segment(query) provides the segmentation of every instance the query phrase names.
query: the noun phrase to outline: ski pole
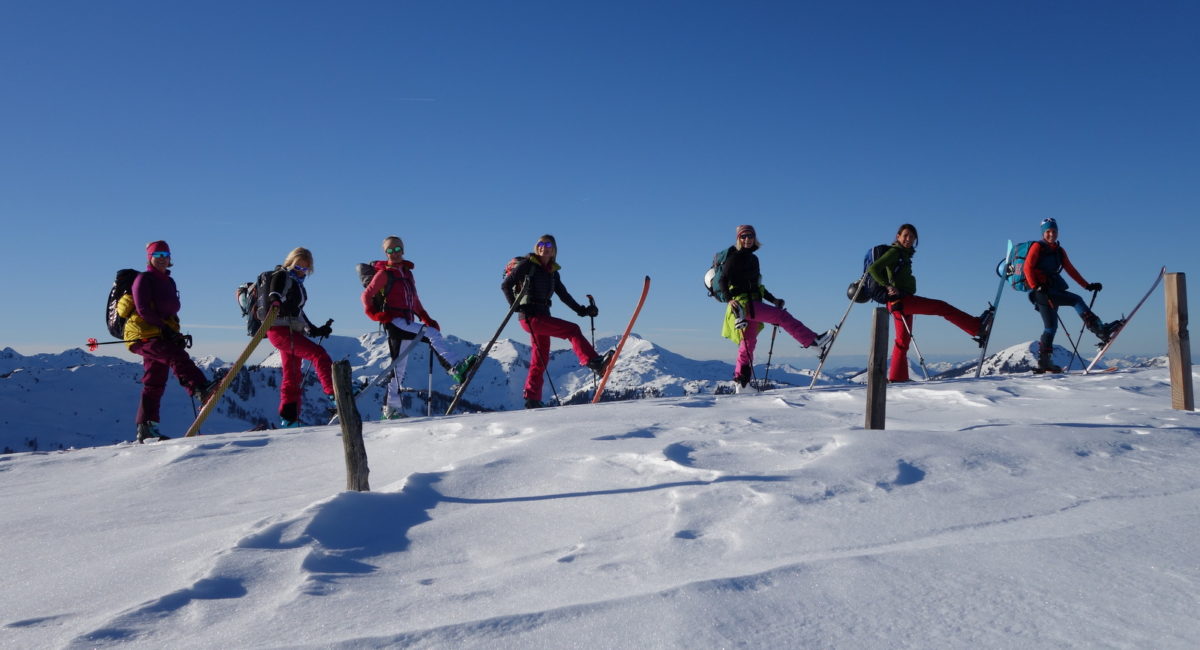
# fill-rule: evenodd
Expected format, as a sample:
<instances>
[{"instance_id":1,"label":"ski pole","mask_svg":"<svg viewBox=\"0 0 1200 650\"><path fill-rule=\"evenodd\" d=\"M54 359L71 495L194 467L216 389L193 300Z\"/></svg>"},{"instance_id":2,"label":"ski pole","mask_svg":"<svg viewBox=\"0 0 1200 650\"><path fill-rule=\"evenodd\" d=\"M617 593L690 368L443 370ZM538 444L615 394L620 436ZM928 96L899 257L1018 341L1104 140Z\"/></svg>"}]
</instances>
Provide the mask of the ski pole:
<instances>
[{"instance_id":1,"label":"ski pole","mask_svg":"<svg viewBox=\"0 0 1200 650\"><path fill-rule=\"evenodd\" d=\"M1056 312L1056 316L1065 336L1067 337L1072 346L1073 354L1071 359L1067 365L1067 370L1069 370L1075 359L1077 356L1079 358L1082 366L1082 356L1079 354L1076 342L1071 337L1061 316ZM1080 336L1080 341L1082 336L1082 330ZM1053 350L1051 350L1051 355L1053 354Z\"/></svg>"},{"instance_id":2,"label":"ski pole","mask_svg":"<svg viewBox=\"0 0 1200 650\"><path fill-rule=\"evenodd\" d=\"M1092 291L1092 295L1088 307L1088 311L1091 311L1099 291ZM1083 333L1086 328L1086 323L1084 323L1076 337L1077 340L1082 341L1082 337ZM1068 364L1068 370L1071 364L1074 362L1075 356L1079 356L1077 350L1072 358L1071 363ZM1080 361L1082 366L1082 358L1080 355Z\"/></svg>"},{"instance_id":3,"label":"ski pole","mask_svg":"<svg viewBox=\"0 0 1200 650\"><path fill-rule=\"evenodd\" d=\"M911 329L903 314L901 314L900 320L904 325L905 329L908 334L913 347L917 354L919 363L926 381L930 380L929 378L924 360Z\"/></svg>"},{"instance_id":4,"label":"ski pole","mask_svg":"<svg viewBox=\"0 0 1200 650\"><path fill-rule=\"evenodd\" d=\"M773 325L772 334L769 349L768 357L764 371L764 376L762 382L763 390L769 389L770 385L768 380L771 361L773 354L773 349L778 329L778 325Z\"/></svg>"},{"instance_id":5,"label":"ski pole","mask_svg":"<svg viewBox=\"0 0 1200 650\"><path fill-rule=\"evenodd\" d=\"M850 301L848 306L838 323L833 329L835 339L838 333L845 322L851 310L856 303L862 292L862 286L868 273L864 271L855 285L855 289L854 294L850 297ZM817 368L814 373L809 389L815 388L821 373L833 344L832 340L828 347L819 353L819 362Z\"/></svg>"},{"instance_id":6,"label":"ski pole","mask_svg":"<svg viewBox=\"0 0 1200 650\"><path fill-rule=\"evenodd\" d=\"M594 316L589 315L591 328L591 344L594 350L595 346L595 331ZM594 309L596 307L593 295L587 294L586 296L588 299L589 307ZM597 384L598 378L597 372L593 370L593 390L595 390Z\"/></svg>"},{"instance_id":7,"label":"ski pole","mask_svg":"<svg viewBox=\"0 0 1200 650\"><path fill-rule=\"evenodd\" d=\"M87 347L88 351L95 351L98 346L122 343L127 343L123 340L116 340L100 342L95 338L87 338Z\"/></svg>"},{"instance_id":8,"label":"ski pole","mask_svg":"<svg viewBox=\"0 0 1200 650\"><path fill-rule=\"evenodd\" d=\"M433 373L433 358L434 352L433 350L432 341L426 338L428 345L428 379L427 402L427 417L432 417L432 391L433 383L432 379Z\"/></svg>"},{"instance_id":9,"label":"ski pole","mask_svg":"<svg viewBox=\"0 0 1200 650\"><path fill-rule=\"evenodd\" d=\"M530 279L532 275L532 270L526 277L519 292L515 297L500 325L493 336L480 354L476 363L472 365L465 380L460 385L447 409L445 415L451 415L458 404L467 387L480 367L498 338L527 293Z\"/></svg>"}]
</instances>

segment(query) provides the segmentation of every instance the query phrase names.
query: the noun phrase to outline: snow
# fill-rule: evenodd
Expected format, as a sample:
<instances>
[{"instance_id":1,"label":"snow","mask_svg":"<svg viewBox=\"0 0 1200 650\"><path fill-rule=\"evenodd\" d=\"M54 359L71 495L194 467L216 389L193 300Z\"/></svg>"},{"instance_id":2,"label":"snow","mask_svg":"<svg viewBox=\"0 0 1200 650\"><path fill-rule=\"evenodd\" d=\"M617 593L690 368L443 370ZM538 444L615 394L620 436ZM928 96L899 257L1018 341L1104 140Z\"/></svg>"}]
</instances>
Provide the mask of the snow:
<instances>
[{"instance_id":1,"label":"snow","mask_svg":"<svg viewBox=\"0 0 1200 650\"><path fill-rule=\"evenodd\" d=\"M1200 571L1195 535L1200 516L1200 422L1195 413L1171 410L1167 369L1154 367L1084 376L996 375L889 387L887 431L863 430L864 387L852 385L728 395L694 394L658 399L363 424L373 492L347 492L339 429L326 427L210 435L197 438L0 456L0 540L6 572L0 595L0 639L4 647L350 647L485 648L932 647L1198 647Z\"/></svg>"}]
</instances>

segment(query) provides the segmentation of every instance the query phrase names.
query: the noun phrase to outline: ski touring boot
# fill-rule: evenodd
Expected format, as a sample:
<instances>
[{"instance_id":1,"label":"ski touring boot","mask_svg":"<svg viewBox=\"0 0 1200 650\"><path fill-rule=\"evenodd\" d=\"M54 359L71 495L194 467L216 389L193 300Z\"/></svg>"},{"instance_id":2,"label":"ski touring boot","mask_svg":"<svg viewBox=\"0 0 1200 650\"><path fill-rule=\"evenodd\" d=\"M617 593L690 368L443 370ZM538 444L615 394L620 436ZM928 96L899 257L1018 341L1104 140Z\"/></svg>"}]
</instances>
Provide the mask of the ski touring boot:
<instances>
[{"instance_id":1,"label":"ski touring boot","mask_svg":"<svg viewBox=\"0 0 1200 650\"><path fill-rule=\"evenodd\" d=\"M980 348L985 348L990 338L991 331L995 316L996 309L993 305L989 304L988 308L979 316L980 322L980 327L979 334L973 338Z\"/></svg>"},{"instance_id":2,"label":"ski touring boot","mask_svg":"<svg viewBox=\"0 0 1200 650\"><path fill-rule=\"evenodd\" d=\"M136 428L137 434L137 442L141 444L148 439L152 439L160 441L170 439L159 431L157 422L147 421L148 422L138 423Z\"/></svg>"}]
</instances>

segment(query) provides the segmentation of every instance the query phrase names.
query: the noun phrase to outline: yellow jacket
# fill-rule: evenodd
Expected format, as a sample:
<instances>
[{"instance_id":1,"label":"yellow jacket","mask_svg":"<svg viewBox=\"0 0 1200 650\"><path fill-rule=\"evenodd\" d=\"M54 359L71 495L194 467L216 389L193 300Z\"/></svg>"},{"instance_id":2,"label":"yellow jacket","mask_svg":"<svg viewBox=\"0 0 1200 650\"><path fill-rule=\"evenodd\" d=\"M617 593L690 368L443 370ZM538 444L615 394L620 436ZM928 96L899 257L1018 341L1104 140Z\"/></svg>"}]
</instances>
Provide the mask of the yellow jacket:
<instances>
[{"instance_id":1,"label":"yellow jacket","mask_svg":"<svg viewBox=\"0 0 1200 650\"><path fill-rule=\"evenodd\" d=\"M132 294L126 294L120 298L117 307L117 315L126 319L123 335L123 339L126 343L127 347L131 347L133 343L140 341L158 337L161 333L159 328L148 323L136 313ZM178 332L180 328L178 318L172 317L165 322Z\"/></svg>"}]
</instances>

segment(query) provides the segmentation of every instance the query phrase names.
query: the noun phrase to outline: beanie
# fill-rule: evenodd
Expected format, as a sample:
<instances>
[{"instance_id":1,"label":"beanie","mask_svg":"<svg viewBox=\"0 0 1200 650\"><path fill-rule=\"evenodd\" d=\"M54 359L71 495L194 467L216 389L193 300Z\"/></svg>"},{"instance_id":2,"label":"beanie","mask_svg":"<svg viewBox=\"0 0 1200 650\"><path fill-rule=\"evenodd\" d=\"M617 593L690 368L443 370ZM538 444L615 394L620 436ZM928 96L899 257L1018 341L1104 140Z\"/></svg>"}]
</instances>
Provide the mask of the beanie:
<instances>
[{"instance_id":1,"label":"beanie","mask_svg":"<svg viewBox=\"0 0 1200 650\"><path fill-rule=\"evenodd\" d=\"M165 252L170 253L169 245L164 240L158 240L147 244L146 248L147 258L149 259L157 252Z\"/></svg>"},{"instance_id":2,"label":"beanie","mask_svg":"<svg viewBox=\"0 0 1200 650\"><path fill-rule=\"evenodd\" d=\"M736 232L736 237L741 238L743 234L748 234L756 237L756 233L754 227L751 225L738 225Z\"/></svg>"},{"instance_id":3,"label":"beanie","mask_svg":"<svg viewBox=\"0 0 1200 650\"><path fill-rule=\"evenodd\" d=\"M1058 226L1056 220L1053 218L1047 218L1042 220L1041 227L1041 232L1045 232L1050 229L1058 230Z\"/></svg>"}]
</instances>

